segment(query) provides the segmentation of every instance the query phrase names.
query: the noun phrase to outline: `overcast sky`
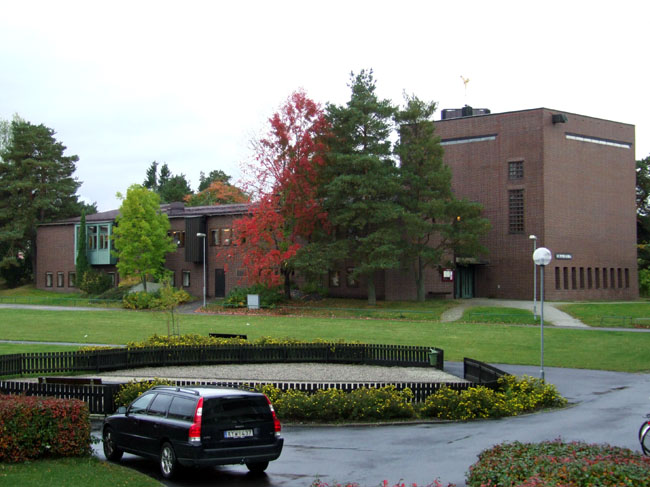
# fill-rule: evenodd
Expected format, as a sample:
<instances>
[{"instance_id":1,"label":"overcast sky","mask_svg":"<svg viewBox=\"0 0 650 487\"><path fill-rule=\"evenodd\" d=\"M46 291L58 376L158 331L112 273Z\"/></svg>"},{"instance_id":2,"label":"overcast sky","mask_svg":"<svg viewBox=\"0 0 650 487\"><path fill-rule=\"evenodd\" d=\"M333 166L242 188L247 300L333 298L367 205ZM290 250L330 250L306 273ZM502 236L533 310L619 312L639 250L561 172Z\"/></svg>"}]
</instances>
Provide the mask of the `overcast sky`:
<instances>
[{"instance_id":1,"label":"overcast sky","mask_svg":"<svg viewBox=\"0 0 650 487\"><path fill-rule=\"evenodd\" d=\"M266 121L294 90L302 88L317 102L343 104L349 99L349 73L374 68L378 95L401 103L403 91L438 102L440 109L470 105L498 112L545 107L636 125L636 159L650 156L650 105L648 91L648 5L638 0L600 1L354 1L131 1L0 0L0 119L10 120L15 113L34 124L43 124L55 130L57 139L69 148L65 155L79 155L76 177L83 183L78 193L102 211L120 207L115 195L134 183L142 183L150 162L167 163L173 174L183 173L196 190L200 171L223 170L238 180L241 162L250 155L249 141L264 131ZM470 78L466 90L461 77Z\"/></svg>"}]
</instances>

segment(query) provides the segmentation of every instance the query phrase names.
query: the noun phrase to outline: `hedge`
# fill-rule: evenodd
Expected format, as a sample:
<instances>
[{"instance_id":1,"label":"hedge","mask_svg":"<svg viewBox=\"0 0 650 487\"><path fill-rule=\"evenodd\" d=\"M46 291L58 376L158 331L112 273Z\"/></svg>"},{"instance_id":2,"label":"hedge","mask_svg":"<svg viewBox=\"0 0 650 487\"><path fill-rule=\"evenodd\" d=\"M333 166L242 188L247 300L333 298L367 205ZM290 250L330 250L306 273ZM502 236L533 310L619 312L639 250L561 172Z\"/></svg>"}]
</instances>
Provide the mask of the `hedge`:
<instances>
[{"instance_id":1,"label":"hedge","mask_svg":"<svg viewBox=\"0 0 650 487\"><path fill-rule=\"evenodd\" d=\"M45 457L85 456L91 453L90 420L88 406L82 401L73 399L69 400L31 396L4 395L0 394L0 462L18 462Z\"/></svg>"}]
</instances>

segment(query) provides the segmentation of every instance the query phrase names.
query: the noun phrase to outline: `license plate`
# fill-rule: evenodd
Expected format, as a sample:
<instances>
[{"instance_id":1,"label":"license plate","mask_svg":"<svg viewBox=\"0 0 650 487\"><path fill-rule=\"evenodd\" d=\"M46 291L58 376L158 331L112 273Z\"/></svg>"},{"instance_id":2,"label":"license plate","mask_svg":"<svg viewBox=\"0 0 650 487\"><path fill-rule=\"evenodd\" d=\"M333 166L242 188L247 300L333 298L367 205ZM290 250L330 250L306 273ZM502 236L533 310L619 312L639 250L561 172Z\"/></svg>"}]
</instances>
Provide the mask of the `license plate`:
<instances>
[{"instance_id":1,"label":"license plate","mask_svg":"<svg viewBox=\"0 0 650 487\"><path fill-rule=\"evenodd\" d=\"M236 438L245 438L252 437L253 435L253 430L251 429L243 429L241 430L231 430L225 431L225 438L231 439Z\"/></svg>"}]
</instances>

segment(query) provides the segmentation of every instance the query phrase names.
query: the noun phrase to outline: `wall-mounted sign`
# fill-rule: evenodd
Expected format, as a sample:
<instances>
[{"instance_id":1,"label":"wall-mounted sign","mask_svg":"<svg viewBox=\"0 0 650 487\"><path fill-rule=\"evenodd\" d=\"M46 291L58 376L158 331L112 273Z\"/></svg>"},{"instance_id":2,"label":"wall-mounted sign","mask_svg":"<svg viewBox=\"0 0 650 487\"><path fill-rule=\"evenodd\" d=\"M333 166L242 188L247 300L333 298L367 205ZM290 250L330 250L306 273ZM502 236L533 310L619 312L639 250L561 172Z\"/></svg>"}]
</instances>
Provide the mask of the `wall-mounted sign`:
<instances>
[{"instance_id":1,"label":"wall-mounted sign","mask_svg":"<svg viewBox=\"0 0 650 487\"><path fill-rule=\"evenodd\" d=\"M442 281L445 282L452 282L453 280L453 270L451 269L443 269L442 274Z\"/></svg>"},{"instance_id":2,"label":"wall-mounted sign","mask_svg":"<svg viewBox=\"0 0 650 487\"><path fill-rule=\"evenodd\" d=\"M555 255L555 259L558 260L572 260L573 257L572 254L566 253L556 253Z\"/></svg>"}]
</instances>

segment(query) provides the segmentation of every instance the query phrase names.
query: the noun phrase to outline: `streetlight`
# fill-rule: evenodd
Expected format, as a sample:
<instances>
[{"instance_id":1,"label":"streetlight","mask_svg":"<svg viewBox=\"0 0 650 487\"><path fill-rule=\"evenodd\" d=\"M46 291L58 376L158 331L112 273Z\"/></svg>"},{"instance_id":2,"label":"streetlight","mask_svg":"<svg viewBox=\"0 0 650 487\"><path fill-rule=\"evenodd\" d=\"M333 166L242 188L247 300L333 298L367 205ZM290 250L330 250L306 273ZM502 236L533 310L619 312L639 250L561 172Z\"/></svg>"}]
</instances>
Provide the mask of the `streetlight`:
<instances>
[{"instance_id":1,"label":"streetlight","mask_svg":"<svg viewBox=\"0 0 650 487\"><path fill-rule=\"evenodd\" d=\"M195 235L199 238L203 239L203 307L206 308L206 237L206 233L198 233Z\"/></svg>"},{"instance_id":2,"label":"streetlight","mask_svg":"<svg viewBox=\"0 0 650 487\"><path fill-rule=\"evenodd\" d=\"M552 255L550 250L544 247L540 247L533 252L533 260L535 264L541 267L540 288L540 308L541 342L541 369L540 376L543 381L544 379L544 316L543 312L544 298L544 267L550 263L552 259Z\"/></svg>"},{"instance_id":3,"label":"streetlight","mask_svg":"<svg viewBox=\"0 0 650 487\"><path fill-rule=\"evenodd\" d=\"M537 273L537 269L535 263L533 267L534 273L534 304L533 308L534 320L538 319L537 318L536 305L537 283L537 277L536 279ZM537 236L535 235L531 235L530 234L529 239L533 241L533 252L535 252L536 248L537 240Z\"/></svg>"}]
</instances>

